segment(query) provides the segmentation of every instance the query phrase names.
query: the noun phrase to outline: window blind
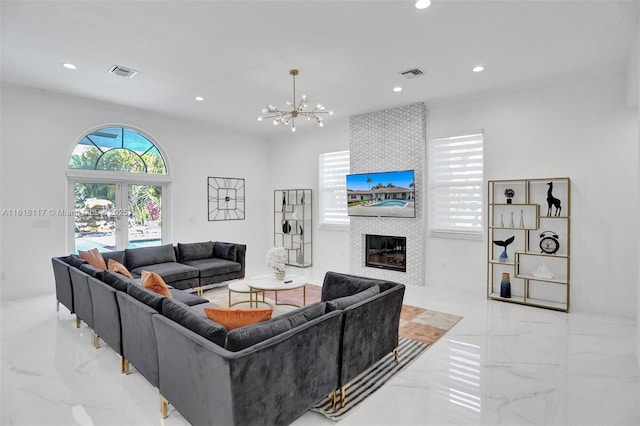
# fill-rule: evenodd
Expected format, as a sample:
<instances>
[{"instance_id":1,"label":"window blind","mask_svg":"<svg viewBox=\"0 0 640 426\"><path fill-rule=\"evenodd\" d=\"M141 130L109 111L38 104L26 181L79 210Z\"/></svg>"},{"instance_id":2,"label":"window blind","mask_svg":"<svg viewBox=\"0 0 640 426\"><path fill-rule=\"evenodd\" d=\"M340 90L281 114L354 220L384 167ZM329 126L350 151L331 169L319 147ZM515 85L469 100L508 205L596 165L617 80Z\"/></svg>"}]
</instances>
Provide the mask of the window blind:
<instances>
[{"instance_id":1,"label":"window blind","mask_svg":"<svg viewBox=\"0 0 640 426\"><path fill-rule=\"evenodd\" d=\"M483 227L482 215L483 209L483 135L481 131L438 137L429 138L428 149L429 187L429 224L432 235L451 236L457 235L481 236Z\"/></svg>"},{"instance_id":2,"label":"window blind","mask_svg":"<svg viewBox=\"0 0 640 426\"><path fill-rule=\"evenodd\" d=\"M319 219L321 228L330 229L349 229L349 219L347 211L346 176L350 170L350 151L335 152L320 154L319 159Z\"/></svg>"}]
</instances>

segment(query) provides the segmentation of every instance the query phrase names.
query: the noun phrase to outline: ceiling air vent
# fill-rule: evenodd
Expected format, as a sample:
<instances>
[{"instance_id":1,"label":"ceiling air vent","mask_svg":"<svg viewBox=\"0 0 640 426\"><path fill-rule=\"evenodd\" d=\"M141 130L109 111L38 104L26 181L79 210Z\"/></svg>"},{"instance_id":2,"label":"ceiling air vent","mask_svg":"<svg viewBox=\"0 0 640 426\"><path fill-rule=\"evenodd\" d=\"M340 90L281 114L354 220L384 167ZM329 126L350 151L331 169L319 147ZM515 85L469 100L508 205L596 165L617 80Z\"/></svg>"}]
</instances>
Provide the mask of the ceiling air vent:
<instances>
[{"instance_id":1,"label":"ceiling air vent","mask_svg":"<svg viewBox=\"0 0 640 426\"><path fill-rule=\"evenodd\" d=\"M421 69L417 68L412 69L401 72L400 73L400 74L409 79L417 77L418 77L425 74L424 73Z\"/></svg>"},{"instance_id":2,"label":"ceiling air vent","mask_svg":"<svg viewBox=\"0 0 640 426\"><path fill-rule=\"evenodd\" d=\"M109 73L119 76L124 77L131 78L136 75L138 71L128 68L116 65L115 65L110 69Z\"/></svg>"}]
</instances>

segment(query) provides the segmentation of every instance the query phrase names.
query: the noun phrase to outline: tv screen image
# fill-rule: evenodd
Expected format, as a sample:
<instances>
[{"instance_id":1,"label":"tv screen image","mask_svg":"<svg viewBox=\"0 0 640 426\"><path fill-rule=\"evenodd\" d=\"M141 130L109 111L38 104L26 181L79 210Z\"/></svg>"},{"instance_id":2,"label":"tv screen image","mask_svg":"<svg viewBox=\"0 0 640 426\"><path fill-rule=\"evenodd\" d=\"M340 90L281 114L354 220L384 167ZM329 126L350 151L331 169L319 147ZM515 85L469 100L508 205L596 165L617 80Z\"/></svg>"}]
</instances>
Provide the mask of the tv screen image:
<instances>
[{"instance_id":1,"label":"tv screen image","mask_svg":"<svg viewBox=\"0 0 640 426\"><path fill-rule=\"evenodd\" d=\"M411 218L415 218L415 189L414 170L406 170L402 171L396 171L350 174L346 176L346 180L348 207L348 216L355 216Z\"/></svg>"}]
</instances>

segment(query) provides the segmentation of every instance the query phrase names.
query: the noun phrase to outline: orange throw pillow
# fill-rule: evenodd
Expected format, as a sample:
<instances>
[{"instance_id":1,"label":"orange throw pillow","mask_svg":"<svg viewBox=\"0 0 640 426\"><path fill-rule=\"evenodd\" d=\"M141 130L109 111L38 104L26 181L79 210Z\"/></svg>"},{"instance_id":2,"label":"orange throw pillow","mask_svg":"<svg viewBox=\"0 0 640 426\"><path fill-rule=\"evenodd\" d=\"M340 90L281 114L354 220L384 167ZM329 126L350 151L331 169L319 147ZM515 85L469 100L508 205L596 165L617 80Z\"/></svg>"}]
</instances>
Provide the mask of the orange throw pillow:
<instances>
[{"instance_id":1,"label":"orange throw pillow","mask_svg":"<svg viewBox=\"0 0 640 426\"><path fill-rule=\"evenodd\" d=\"M119 262L112 259L109 259L107 263L109 272L110 271L115 272L125 276L133 280L133 276L131 274L123 264Z\"/></svg>"},{"instance_id":2,"label":"orange throw pillow","mask_svg":"<svg viewBox=\"0 0 640 426\"><path fill-rule=\"evenodd\" d=\"M92 266L99 269L106 270L107 266L102 255L97 248L95 248L88 251L79 251L79 257L83 259L88 261Z\"/></svg>"},{"instance_id":3,"label":"orange throw pillow","mask_svg":"<svg viewBox=\"0 0 640 426\"><path fill-rule=\"evenodd\" d=\"M205 314L212 320L222 325L229 330L253 324L271 319L272 313L272 308L266 308L243 309L229 308L204 308Z\"/></svg>"},{"instance_id":4,"label":"orange throw pillow","mask_svg":"<svg viewBox=\"0 0 640 426\"><path fill-rule=\"evenodd\" d=\"M147 289L155 292L159 294L170 298L172 296L167 285L159 274L143 270L141 276L142 280L142 286Z\"/></svg>"}]
</instances>

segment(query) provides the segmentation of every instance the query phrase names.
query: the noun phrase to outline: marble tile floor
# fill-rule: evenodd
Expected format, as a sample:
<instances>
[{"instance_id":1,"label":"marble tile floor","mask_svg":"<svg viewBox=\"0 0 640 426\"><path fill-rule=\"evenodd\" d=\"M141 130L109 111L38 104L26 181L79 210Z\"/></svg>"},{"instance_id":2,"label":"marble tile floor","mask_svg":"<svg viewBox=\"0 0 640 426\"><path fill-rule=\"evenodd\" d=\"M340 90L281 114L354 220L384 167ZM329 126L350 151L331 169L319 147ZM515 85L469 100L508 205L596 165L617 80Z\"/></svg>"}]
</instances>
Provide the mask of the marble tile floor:
<instances>
[{"instance_id":1,"label":"marble tile floor","mask_svg":"<svg viewBox=\"0 0 640 426\"><path fill-rule=\"evenodd\" d=\"M635 320L573 312L569 314L486 300L483 293L463 292L434 287L409 287L404 303L464 316L462 320L421 357L360 406L353 414L340 422L340 426L370 425L640 425L640 388L638 363L634 354ZM93 348L91 331L83 324L80 329L75 329L75 318L63 307L56 313L54 295L1 303L1 390L0 425L187 425L186 420L172 408L168 419L160 420L158 392L134 368L129 376L120 374L120 357L103 342L100 349ZM295 422L296 426L329 425L334 423L310 411Z\"/></svg>"}]
</instances>

